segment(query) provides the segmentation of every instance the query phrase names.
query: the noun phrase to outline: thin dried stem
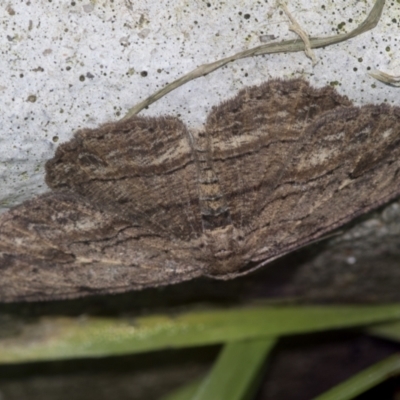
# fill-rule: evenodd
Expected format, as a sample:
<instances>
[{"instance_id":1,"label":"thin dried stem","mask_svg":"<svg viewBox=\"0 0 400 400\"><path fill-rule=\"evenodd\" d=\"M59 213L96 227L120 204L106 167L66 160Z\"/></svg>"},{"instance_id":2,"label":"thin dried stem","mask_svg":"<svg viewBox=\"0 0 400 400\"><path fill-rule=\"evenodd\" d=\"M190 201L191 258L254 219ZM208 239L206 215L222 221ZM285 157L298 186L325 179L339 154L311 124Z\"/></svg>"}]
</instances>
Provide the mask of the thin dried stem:
<instances>
[{"instance_id":1,"label":"thin dried stem","mask_svg":"<svg viewBox=\"0 0 400 400\"><path fill-rule=\"evenodd\" d=\"M192 80L210 73L233 61L249 57L275 53L305 51L306 47L305 42L297 40L290 40L277 43L271 43L258 46L208 64L203 64L187 74L167 85L130 109L126 115L121 119L125 120L135 115L148 106L182 85ZM377 24L380 18L385 2L385 0L377 0L366 19L355 29L350 32L333 36L309 38L309 48L318 48L342 42L348 40L374 28Z\"/></svg>"},{"instance_id":2,"label":"thin dried stem","mask_svg":"<svg viewBox=\"0 0 400 400\"><path fill-rule=\"evenodd\" d=\"M377 70L375 70L369 73L370 76L382 82L393 86L400 87L400 75L393 75Z\"/></svg>"},{"instance_id":3,"label":"thin dried stem","mask_svg":"<svg viewBox=\"0 0 400 400\"><path fill-rule=\"evenodd\" d=\"M290 20L291 24L288 29L294 32L301 38L304 43L306 56L310 58L312 60L312 64L314 65L318 62L317 61L315 54L311 48L311 45L308 33L303 29L290 12L287 6L284 2L280 2L280 5L283 9L285 13Z\"/></svg>"}]
</instances>

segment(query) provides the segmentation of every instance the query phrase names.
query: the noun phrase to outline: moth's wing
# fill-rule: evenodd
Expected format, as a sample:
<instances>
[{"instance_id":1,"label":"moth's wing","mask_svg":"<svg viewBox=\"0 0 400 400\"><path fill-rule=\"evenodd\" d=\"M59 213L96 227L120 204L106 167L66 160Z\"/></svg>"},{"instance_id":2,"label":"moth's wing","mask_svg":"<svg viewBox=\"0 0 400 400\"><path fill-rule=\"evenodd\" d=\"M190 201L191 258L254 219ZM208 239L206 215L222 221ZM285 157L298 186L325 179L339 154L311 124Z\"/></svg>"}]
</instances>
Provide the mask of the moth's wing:
<instances>
[{"instance_id":1,"label":"moth's wing","mask_svg":"<svg viewBox=\"0 0 400 400\"><path fill-rule=\"evenodd\" d=\"M254 249L253 260L265 260L306 244L318 238L355 217L375 208L400 195L400 108L383 104L378 106L368 105L360 108L352 107L341 108L325 114L312 123L307 129L301 144L274 190L262 203L262 208L258 210L259 217L256 228L249 239Z\"/></svg>"},{"instance_id":2,"label":"moth's wing","mask_svg":"<svg viewBox=\"0 0 400 400\"><path fill-rule=\"evenodd\" d=\"M332 88L313 89L303 80L282 81L274 80L260 86L243 90L233 99L215 108L209 115L206 130L211 139L211 156L235 226L243 230L247 239L247 247L253 261L266 261L312 241L334 228L396 196L400 191L400 109L387 106L367 106L360 108L353 107L347 98L340 96Z\"/></svg>"},{"instance_id":3,"label":"moth's wing","mask_svg":"<svg viewBox=\"0 0 400 400\"><path fill-rule=\"evenodd\" d=\"M47 162L46 167L47 174L46 179L47 184L56 191L71 190L83 196L97 205L120 215L129 220L144 224L161 234L187 240L198 237L202 231L197 188L197 174L192 151L189 145L188 134L185 126L179 119L171 117L152 118L135 116L129 120L106 124L96 129L87 129L77 132L72 140L59 146L53 159Z\"/></svg>"},{"instance_id":4,"label":"moth's wing","mask_svg":"<svg viewBox=\"0 0 400 400\"><path fill-rule=\"evenodd\" d=\"M195 252L189 248L190 242L177 243L166 239L121 217L117 214L99 209L86 199L74 193L49 193L26 202L0 216L0 302L51 300L78 297L91 294L114 293L174 283L200 276L202 268L195 260Z\"/></svg>"},{"instance_id":5,"label":"moth's wing","mask_svg":"<svg viewBox=\"0 0 400 400\"><path fill-rule=\"evenodd\" d=\"M213 165L229 207L233 223L238 228L251 233L254 224L285 171L291 164L291 160L298 151L307 125L325 112L341 106L350 106L351 102L330 87L319 89L312 88L307 82L301 79L293 80L272 80L261 85L244 89L234 98L214 108L207 119L206 131L211 141L211 154Z\"/></svg>"}]
</instances>

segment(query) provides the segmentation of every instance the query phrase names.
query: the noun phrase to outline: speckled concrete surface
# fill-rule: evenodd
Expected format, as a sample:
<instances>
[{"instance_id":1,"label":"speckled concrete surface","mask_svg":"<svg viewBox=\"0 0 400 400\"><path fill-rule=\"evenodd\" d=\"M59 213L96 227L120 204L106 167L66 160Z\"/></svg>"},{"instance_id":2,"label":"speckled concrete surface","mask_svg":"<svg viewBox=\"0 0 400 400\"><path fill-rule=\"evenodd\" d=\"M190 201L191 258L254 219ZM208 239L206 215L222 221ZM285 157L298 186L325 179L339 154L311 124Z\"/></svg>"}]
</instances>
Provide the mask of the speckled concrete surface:
<instances>
[{"instance_id":1,"label":"speckled concrete surface","mask_svg":"<svg viewBox=\"0 0 400 400\"><path fill-rule=\"evenodd\" d=\"M289 20L274 1L256 2L249 0L218 2L211 0L187 2L182 0L148 1L121 0L107 1L74 0L66 2L47 0L23 1L11 0L0 3L0 104L1 108L0 129L0 207L2 211L34 195L46 191L43 166L45 161L51 158L58 143L68 140L77 128L93 127L103 122L121 117L130 107L170 82L198 66L255 46L272 39L278 41L297 37L288 30ZM376 68L396 74L400 74L400 4L399 0L386 3L380 23L375 29L347 42L314 51L319 62L314 66L304 53L278 54L241 60L177 89L142 113L147 115L170 114L178 115L193 128L200 127L211 106L231 96L243 86L257 84L272 77L304 77L316 85L335 84L339 92L347 95L358 104L387 102L400 105L400 89L376 81L366 73ZM288 3L289 9L311 36L326 36L350 31L363 21L374 4L371 0L361 2L357 0L333 2L298 0Z\"/></svg>"}]
</instances>

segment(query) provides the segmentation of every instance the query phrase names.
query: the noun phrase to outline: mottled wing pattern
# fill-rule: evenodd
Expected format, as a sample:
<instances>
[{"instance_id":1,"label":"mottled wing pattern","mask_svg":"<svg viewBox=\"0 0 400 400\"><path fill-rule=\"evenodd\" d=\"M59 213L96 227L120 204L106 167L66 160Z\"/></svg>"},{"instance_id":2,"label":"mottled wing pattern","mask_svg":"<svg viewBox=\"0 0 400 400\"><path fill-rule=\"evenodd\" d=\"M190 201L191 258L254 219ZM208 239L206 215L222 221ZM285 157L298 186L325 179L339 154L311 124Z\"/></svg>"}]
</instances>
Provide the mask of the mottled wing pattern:
<instances>
[{"instance_id":1,"label":"mottled wing pattern","mask_svg":"<svg viewBox=\"0 0 400 400\"><path fill-rule=\"evenodd\" d=\"M119 215L94 206L92 202L77 194L60 192L47 194L25 202L2 216L0 220L0 301L32 301L79 297L90 294L113 293L178 282L201 275L205 265L194 261L196 252L187 242L171 241L160 236Z\"/></svg>"},{"instance_id":2,"label":"mottled wing pattern","mask_svg":"<svg viewBox=\"0 0 400 400\"><path fill-rule=\"evenodd\" d=\"M169 237L172 235L178 238L187 240L198 237L202 232L197 183L197 172L192 150L189 144L186 127L179 119L172 117L149 118L136 116L126 121L106 124L95 130L87 129L77 132L72 140L59 146L54 158L46 163L46 182L54 191L73 190L95 204L101 203L102 207L118 213L124 218L146 226L161 235Z\"/></svg>"},{"instance_id":3,"label":"mottled wing pattern","mask_svg":"<svg viewBox=\"0 0 400 400\"><path fill-rule=\"evenodd\" d=\"M234 225L242 228L247 236L247 247L253 249L252 261L264 262L308 243L355 217L384 203L400 193L400 108L383 105L375 106L353 107L347 98L339 96L332 88L313 89L303 80L271 81L263 85L243 90L238 96L215 109L209 116L207 128L211 140L213 163L227 198Z\"/></svg>"},{"instance_id":4,"label":"mottled wing pattern","mask_svg":"<svg viewBox=\"0 0 400 400\"><path fill-rule=\"evenodd\" d=\"M59 146L53 159L46 164L47 183L54 191L26 202L0 217L0 301L37 300L69 298L98 293L111 293L175 283L206 274L228 279L256 262L260 265L316 239L354 217L372 209L400 194L400 108L385 105L356 107L345 97L339 95L331 88L315 89L302 79L288 81L274 80L257 87L244 89L234 98L214 108L209 116L204 131L192 136L181 121L172 117L149 118L136 116L126 121L106 124L97 129L78 131L72 140Z\"/></svg>"},{"instance_id":5,"label":"mottled wing pattern","mask_svg":"<svg viewBox=\"0 0 400 400\"><path fill-rule=\"evenodd\" d=\"M226 195L233 222L237 228L251 231L258 220L260 212L279 183L283 174L292 164L293 157L299 150L308 124L327 111L343 106L351 106L351 102L346 97L340 96L331 86L320 89L313 88L303 79L285 80L271 80L261 85L243 89L238 95L213 109L207 119L206 132L210 137L213 166L218 176L222 190Z\"/></svg>"},{"instance_id":6,"label":"mottled wing pattern","mask_svg":"<svg viewBox=\"0 0 400 400\"><path fill-rule=\"evenodd\" d=\"M272 255L281 254L310 242L357 216L369 211L390 200L400 194L400 108L383 105L378 106L368 105L360 108L356 107L341 108L326 113L308 126L304 140L285 171L274 191L264 203L259 212L260 216L254 235L258 243L254 258L261 260Z\"/></svg>"}]
</instances>

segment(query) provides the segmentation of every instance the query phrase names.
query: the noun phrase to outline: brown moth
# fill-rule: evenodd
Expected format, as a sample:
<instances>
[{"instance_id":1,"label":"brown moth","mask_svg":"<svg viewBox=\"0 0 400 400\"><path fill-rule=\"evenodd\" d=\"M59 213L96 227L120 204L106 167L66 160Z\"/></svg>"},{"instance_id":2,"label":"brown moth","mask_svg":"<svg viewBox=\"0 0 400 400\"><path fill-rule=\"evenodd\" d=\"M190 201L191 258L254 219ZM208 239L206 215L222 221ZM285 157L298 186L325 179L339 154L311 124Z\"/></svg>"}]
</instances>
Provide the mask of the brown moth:
<instances>
[{"instance_id":1,"label":"brown moth","mask_svg":"<svg viewBox=\"0 0 400 400\"><path fill-rule=\"evenodd\" d=\"M167 116L154 118L136 116L129 119L77 132L72 140L59 146L54 158L46 163L46 181L52 191L25 202L0 217L0 302L28 301L70 298L92 294L113 293L175 283L205 275L227 279L265 264L284 254L307 244L355 217L380 205L400 194L400 108L383 104L357 107L330 87L315 89L302 79L274 80L240 91L236 97L213 108L202 132L190 132L178 118Z\"/></svg>"}]
</instances>

